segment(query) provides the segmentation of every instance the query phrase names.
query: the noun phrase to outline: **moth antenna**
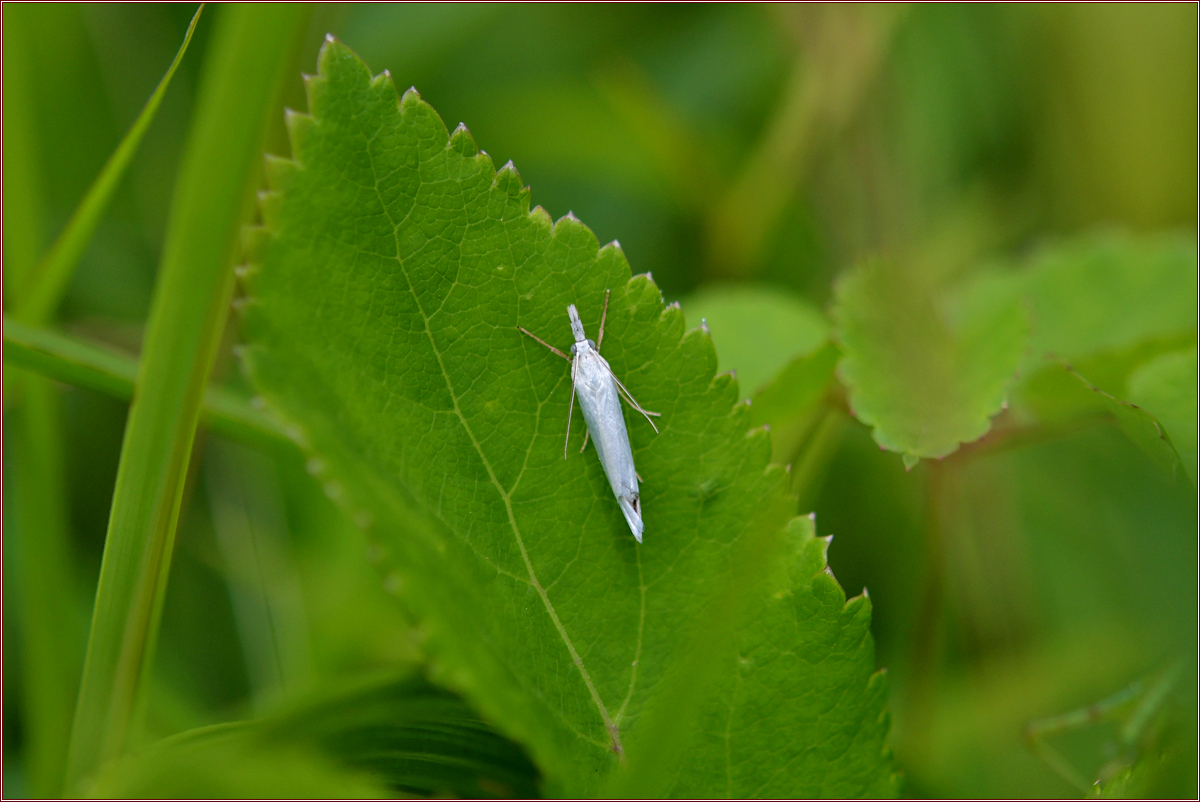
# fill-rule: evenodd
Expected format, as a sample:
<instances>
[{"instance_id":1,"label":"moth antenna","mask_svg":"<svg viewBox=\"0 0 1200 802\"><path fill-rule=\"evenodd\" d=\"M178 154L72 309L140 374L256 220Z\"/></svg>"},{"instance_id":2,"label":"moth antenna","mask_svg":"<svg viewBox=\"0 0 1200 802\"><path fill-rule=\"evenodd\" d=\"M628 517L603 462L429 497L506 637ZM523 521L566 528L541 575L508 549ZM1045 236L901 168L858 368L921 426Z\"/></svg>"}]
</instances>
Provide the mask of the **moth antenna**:
<instances>
[{"instance_id":1,"label":"moth antenna","mask_svg":"<svg viewBox=\"0 0 1200 802\"><path fill-rule=\"evenodd\" d=\"M517 326L518 330L540 343L554 353L570 362L573 360L560 350L546 342L521 326Z\"/></svg>"},{"instance_id":2,"label":"moth antenna","mask_svg":"<svg viewBox=\"0 0 1200 802\"><path fill-rule=\"evenodd\" d=\"M596 350L599 351L603 337L606 318L607 308L609 300L610 290L606 288L598 336L596 342Z\"/></svg>"}]
</instances>

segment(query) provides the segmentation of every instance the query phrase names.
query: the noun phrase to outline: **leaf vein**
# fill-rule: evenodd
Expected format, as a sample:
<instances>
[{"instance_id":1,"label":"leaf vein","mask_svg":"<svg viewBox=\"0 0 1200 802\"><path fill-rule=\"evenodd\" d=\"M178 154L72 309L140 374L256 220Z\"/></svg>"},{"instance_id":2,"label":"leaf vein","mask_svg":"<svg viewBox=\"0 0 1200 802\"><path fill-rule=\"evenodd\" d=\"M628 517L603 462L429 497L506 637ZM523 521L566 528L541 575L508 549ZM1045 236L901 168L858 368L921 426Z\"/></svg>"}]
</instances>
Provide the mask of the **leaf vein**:
<instances>
[{"instance_id":1,"label":"leaf vein","mask_svg":"<svg viewBox=\"0 0 1200 802\"><path fill-rule=\"evenodd\" d=\"M375 159L368 148L368 159L376 182L375 191L384 213L392 225L397 249L395 258L422 320L423 326L453 404L454 410L480 459L493 485L503 501L509 522L528 573L531 586L536 590L574 664L577 668L611 738L613 751L622 756L623 751L618 732L583 662L546 591L541 585L534 570L516 520L510 496L505 490L461 409L458 396L446 368L445 362L429 324L429 319L413 284L401 252L399 237L399 228L390 213L380 191L375 166Z\"/></svg>"}]
</instances>

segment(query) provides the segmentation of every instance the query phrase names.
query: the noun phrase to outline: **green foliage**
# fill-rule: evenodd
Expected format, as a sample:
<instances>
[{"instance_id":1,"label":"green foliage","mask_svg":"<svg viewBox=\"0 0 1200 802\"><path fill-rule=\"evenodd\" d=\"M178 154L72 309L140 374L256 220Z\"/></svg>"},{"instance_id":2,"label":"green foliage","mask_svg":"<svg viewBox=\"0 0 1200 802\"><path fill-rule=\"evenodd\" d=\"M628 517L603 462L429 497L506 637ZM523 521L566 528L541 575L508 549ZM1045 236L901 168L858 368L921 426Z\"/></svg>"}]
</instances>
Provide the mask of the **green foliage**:
<instances>
[{"instance_id":1,"label":"green foliage","mask_svg":"<svg viewBox=\"0 0 1200 802\"><path fill-rule=\"evenodd\" d=\"M1194 484L1196 483L1197 445L1197 413L1196 404L1197 370L1197 352L1195 347L1188 350L1171 352L1154 358L1137 369L1129 378L1129 397L1132 402L1142 407L1155 416L1172 435L1172 441L1179 452L1185 469Z\"/></svg>"},{"instance_id":2,"label":"green foliage","mask_svg":"<svg viewBox=\"0 0 1200 802\"><path fill-rule=\"evenodd\" d=\"M497 172L462 126L451 134L414 91L399 98L387 74L373 79L359 59L332 39L322 50L318 76L308 80L310 114L289 117L294 161L271 160L263 209L266 230L254 238L258 262L248 272L245 359L256 387L306 450L327 491L381 544L397 590L419 618L437 678L464 692L493 722L528 746L555 791L585 794L623 761L643 711L664 691L664 678L694 619L730 580L729 560L744 551L764 565L789 514L780 467L769 467L766 431L752 431L729 376L714 377L716 358L706 331L685 332L681 311L666 306L648 276L634 277L616 245L598 249L592 233L570 215L556 223L530 200L511 164ZM759 681L802 705L785 732L747 711L745 723L729 730L725 753L772 751L780 768L771 788L819 788L822 776L841 775L846 792L868 793L888 775L879 722L883 702L868 650L851 651L831 674L831 686L814 685L766 660L742 681ZM560 463L570 386L567 366L517 330L518 324L564 347L567 303L579 303L588 331L596 331L605 288L612 290L602 350L616 372L644 406L662 412L661 435L630 420L631 439L642 476L646 542L641 548L629 537L598 463L588 455ZM812 711L849 705L830 725L846 746L815 766L797 759L834 735L805 725ZM866 635L865 607L852 605L846 620L830 629L858 645ZM845 647L816 638L802 659L816 664ZM688 763L672 788L686 794L706 787ZM736 796L755 792L761 779L733 774L725 789ZM754 622L744 636L771 649L766 623ZM791 578L798 605L811 604L815 591ZM740 698L717 704L727 718L739 712ZM671 735L686 744L687 728Z\"/></svg>"},{"instance_id":3,"label":"green foliage","mask_svg":"<svg viewBox=\"0 0 1200 802\"><path fill-rule=\"evenodd\" d=\"M110 349L49 330L31 327L12 320L4 319L5 358L11 363L29 368L58 381L92 389L123 399L132 398L138 363L133 358ZM200 419L216 431L237 439L268 447L288 447L284 434L273 419L250 406L247 398L226 388L210 386L205 392Z\"/></svg>"},{"instance_id":4,"label":"green foliage","mask_svg":"<svg viewBox=\"0 0 1200 802\"><path fill-rule=\"evenodd\" d=\"M1196 10L1194 6L496 5L225 6L4 4L4 287L4 784L11 797L61 793L90 616L93 660L72 736L100 782L74 791L111 796L657 796L894 794L922 797L1195 796L1196 512ZM627 415L645 495L647 542L635 547L592 451L560 458L569 401L569 366L514 328L569 346L564 305L577 302L593 337L605 288L613 292L602 352L664 429ZM327 30L480 136L480 145L340 50L287 123L268 83L296 110ZM253 217L258 153L287 153L268 172L238 319L224 323L238 226ZM299 13L308 24L249 26L244 21Z\"/></svg>"},{"instance_id":5,"label":"green foliage","mask_svg":"<svg viewBox=\"0 0 1200 802\"><path fill-rule=\"evenodd\" d=\"M234 798L239 797L272 798L308 797L321 798L386 798L391 795L380 782L364 772L355 772L338 766L310 748L259 744L236 729L177 743L159 742L143 752L135 753L106 769L96 781L91 795L96 798Z\"/></svg>"},{"instance_id":6,"label":"green foliage","mask_svg":"<svg viewBox=\"0 0 1200 802\"><path fill-rule=\"evenodd\" d=\"M976 283L974 294L1008 299L1008 303L1022 303L1031 310L1034 335L1024 369L1029 375L1018 390L1018 414L1058 426L1094 414L1107 415L1143 450L1175 477L1195 479L1195 416L1189 409L1196 363L1187 350L1177 350L1195 339L1196 301L1196 250L1194 242L1179 236L1135 237L1110 234L1095 235L1041 250L1024 270L1004 276L989 273ZM1073 366L1060 361L1069 358Z\"/></svg>"},{"instance_id":7,"label":"green foliage","mask_svg":"<svg viewBox=\"0 0 1200 802\"><path fill-rule=\"evenodd\" d=\"M148 128L153 120L174 75L190 43L202 10L202 4L193 16L176 56L134 123L108 161L67 225L48 252L28 278L17 313L21 319L37 323L43 322L58 306L83 252Z\"/></svg>"},{"instance_id":8,"label":"green foliage","mask_svg":"<svg viewBox=\"0 0 1200 802\"><path fill-rule=\"evenodd\" d=\"M231 259L265 121L261 112L272 104L280 83L283 58L302 22L301 12L291 7L247 7L222 19L219 42L183 168L164 251L162 272L150 318L118 475L68 758L67 788L72 791L87 783L98 767L121 754L135 720L142 680L151 665L182 496L204 389L219 343L232 284Z\"/></svg>"},{"instance_id":9,"label":"green foliage","mask_svg":"<svg viewBox=\"0 0 1200 802\"><path fill-rule=\"evenodd\" d=\"M522 750L487 726L460 698L416 676L395 678L388 676L360 682L356 686L308 703L262 722L263 738L271 741L315 744L348 766L372 773L396 793L466 797L529 797L537 795L538 772Z\"/></svg>"},{"instance_id":10,"label":"green foliage","mask_svg":"<svg viewBox=\"0 0 1200 802\"><path fill-rule=\"evenodd\" d=\"M247 796L281 798L301 796L379 798L397 795L449 796L472 798L536 796L537 770L517 747L496 734L455 695L433 687L420 677L387 675L361 680L348 687L306 699L257 720L195 729L154 743L109 766L92 790L98 797L212 797Z\"/></svg>"},{"instance_id":11,"label":"green foliage","mask_svg":"<svg viewBox=\"0 0 1200 802\"><path fill-rule=\"evenodd\" d=\"M1022 293L1029 304L1034 325L1031 346L1035 357L1049 353L1070 361L1195 329L1196 320L1196 245L1193 237L1177 235L1134 237L1105 233L1059 243L1043 249L1033 258L1021 280Z\"/></svg>"},{"instance_id":12,"label":"green foliage","mask_svg":"<svg viewBox=\"0 0 1200 802\"><path fill-rule=\"evenodd\" d=\"M700 796L716 792L724 796L887 797L896 794L896 778L880 768L880 754L889 724L884 708L886 681L882 672L872 673L874 646L869 632L871 603L865 594L848 600L825 563L830 539L815 537L815 515L792 520L787 529L787 551L751 606L749 618L755 625L738 630L733 650L718 658L732 664L717 683L716 697L699 716L700 737L689 749L670 786L671 796ZM808 750L796 750L795 739L802 737L814 746ZM809 691L801 697L786 689L801 687ZM792 703L778 704L782 691ZM798 763L781 772L778 766Z\"/></svg>"},{"instance_id":13,"label":"green foliage","mask_svg":"<svg viewBox=\"0 0 1200 802\"><path fill-rule=\"evenodd\" d=\"M682 305L689 325L695 327L704 321L718 344L718 372L735 371L744 398L757 393L781 370L788 359L809 355L824 343L828 335L828 324L823 315L809 304L770 288L734 285L706 289L688 298Z\"/></svg>"},{"instance_id":14,"label":"green foliage","mask_svg":"<svg viewBox=\"0 0 1200 802\"><path fill-rule=\"evenodd\" d=\"M874 427L873 435L882 448L900 452L909 468L921 457L941 458L955 451L961 443L977 440L989 430L989 419L1004 407L1007 387L1014 374L1024 346L1025 321L1019 307L980 297L959 309L951 309L933 281L914 270L904 270L871 262L844 276L838 285L834 316L843 357L837 370L848 387L850 405L858 419Z\"/></svg>"},{"instance_id":15,"label":"green foliage","mask_svg":"<svg viewBox=\"0 0 1200 802\"><path fill-rule=\"evenodd\" d=\"M773 461L789 463L799 455L801 448L824 409L822 402L834 383L834 372L840 353L833 343L827 343L813 353L793 359L767 384L752 397L751 418L753 425L767 425L771 427Z\"/></svg>"},{"instance_id":16,"label":"green foliage","mask_svg":"<svg viewBox=\"0 0 1200 802\"><path fill-rule=\"evenodd\" d=\"M1021 402L1043 421L1061 425L1092 415L1103 415L1108 417L1145 453L1161 467L1171 479L1191 476L1173 442L1162 426L1151 414L1135 405L1118 399L1094 385L1084 376L1065 365L1051 365L1034 375L1022 389ZM1164 403L1170 408L1170 400L1163 398Z\"/></svg>"}]
</instances>

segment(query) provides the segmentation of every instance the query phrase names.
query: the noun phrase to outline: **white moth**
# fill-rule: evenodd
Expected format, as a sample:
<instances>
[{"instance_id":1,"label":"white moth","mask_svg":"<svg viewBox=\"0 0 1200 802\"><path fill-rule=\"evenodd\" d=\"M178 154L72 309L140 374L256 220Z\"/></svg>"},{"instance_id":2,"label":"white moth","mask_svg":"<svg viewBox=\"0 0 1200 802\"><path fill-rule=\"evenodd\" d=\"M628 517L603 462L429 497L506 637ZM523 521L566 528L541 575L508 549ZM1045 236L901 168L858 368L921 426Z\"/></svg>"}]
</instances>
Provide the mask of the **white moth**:
<instances>
[{"instance_id":1,"label":"white moth","mask_svg":"<svg viewBox=\"0 0 1200 802\"><path fill-rule=\"evenodd\" d=\"M569 356L522 327L517 328L572 364L572 396L568 416L567 439L568 443L575 396L578 396L587 427L582 453L590 436L619 505L637 542L642 543L643 525L640 502L639 484L620 403L622 395L632 407L644 415L658 433L657 428L649 417L661 414L644 410L615 376L606 360L597 352L603 337L609 294L606 290L598 337L595 342L587 338L575 305L568 305L568 313L575 342L571 347ZM569 447L564 443L564 460Z\"/></svg>"}]
</instances>

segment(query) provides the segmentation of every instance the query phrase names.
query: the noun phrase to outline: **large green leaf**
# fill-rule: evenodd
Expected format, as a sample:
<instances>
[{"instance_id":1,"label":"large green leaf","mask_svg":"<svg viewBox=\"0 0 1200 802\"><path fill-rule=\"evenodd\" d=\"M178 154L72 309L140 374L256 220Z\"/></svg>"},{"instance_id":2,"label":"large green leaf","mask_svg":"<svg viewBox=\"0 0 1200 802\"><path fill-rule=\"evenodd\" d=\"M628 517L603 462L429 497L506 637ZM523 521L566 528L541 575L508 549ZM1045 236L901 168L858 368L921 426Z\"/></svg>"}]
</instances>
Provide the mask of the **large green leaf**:
<instances>
[{"instance_id":1,"label":"large green leaf","mask_svg":"<svg viewBox=\"0 0 1200 802\"><path fill-rule=\"evenodd\" d=\"M649 276L634 277L616 244L599 248L593 234L570 214L554 223L544 209L529 209L529 195L511 164L498 171L462 126L451 133L413 90L399 98L388 74L373 78L357 56L330 39L308 84L310 114L289 117L294 160L271 159L255 264L247 272L245 362L256 389L311 456L310 467L342 507L380 543L388 586L417 614L437 679L464 693L490 721L527 746L556 793L588 794L625 760L644 711L681 675L681 645L746 565L759 564L759 581L788 542L782 527L791 513L782 467L770 465L767 432L749 430L748 411L729 376L715 376L716 357L707 331L685 330L681 310L665 306ZM761 687L764 703L801 713L776 721L751 715L719 741L697 740L688 757L728 763L731 754L770 754L771 788L836 788L845 793L868 793L889 773L879 722L884 700L867 648L842 661L829 635L870 643L862 605L821 636L795 640L793 653L841 681L811 684L785 661L762 660L738 676ZM571 388L568 365L516 330L519 324L562 348L570 344L566 304L577 303L589 333L596 336L605 289L612 291L601 352L645 408L661 411L658 435L642 420L627 420L642 483L646 534L640 547L628 531L593 451L561 458ZM673 786L675 793L753 793L741 779L715 787L688 768ZM700 703L737 713L741 702L707 694ZM771 639L764 620L750 625L747 637ZM824 626L801 618L798 630L810 636ZM798 600L816 596L804 583L790 589ZM680 727L670 737L686 743L693 731ZM801 726L820 710L822 727Z\"/></svg>"},{"instance_id":2,"label":"large green leaf","mask_svg":"<svg viewBox=\"0 0 1200 802\"><path fill-rule=\"evenodd\" d=\"M1014 375L1025 344L1025 322L1019 306L983 293L948 293L921 272L872 262L863 265L838 281L834 316L843 356L837 370L850 390L850 403L856 417L874 428L873 435L881 447L902 453L907 467L923 457L942 457L956 450L961 442L975 441L989 430L991 417L1002 410L1008 385Z\"/></svg>"},{"instance_id":3,"label":"large green leaf","mask_svg":"<svg viewBox=\"0 0 1200 802\"><path fill-rule=\"evenodd\" d=\"M815 537L815 515L794 519L787 529L788 552L750 609L755 626L738 631L734 650L723 658L734 665L717 682L717 698L705 707L699 723L700 736L680 765L671 793L680 796L822 797L889 796L895 793L895 776L880 770L880 752L889 724L883 709L887 687L882 673L872 674L875 647L869 635L870 602L865 593L848 601L824 563L830 539ZM812 748L798 752L787 740L802 735ZM807 695L791 696L797 687L809 688ZM763 736L775 733L778 740Z\"/></svg>"}]
</instances>

